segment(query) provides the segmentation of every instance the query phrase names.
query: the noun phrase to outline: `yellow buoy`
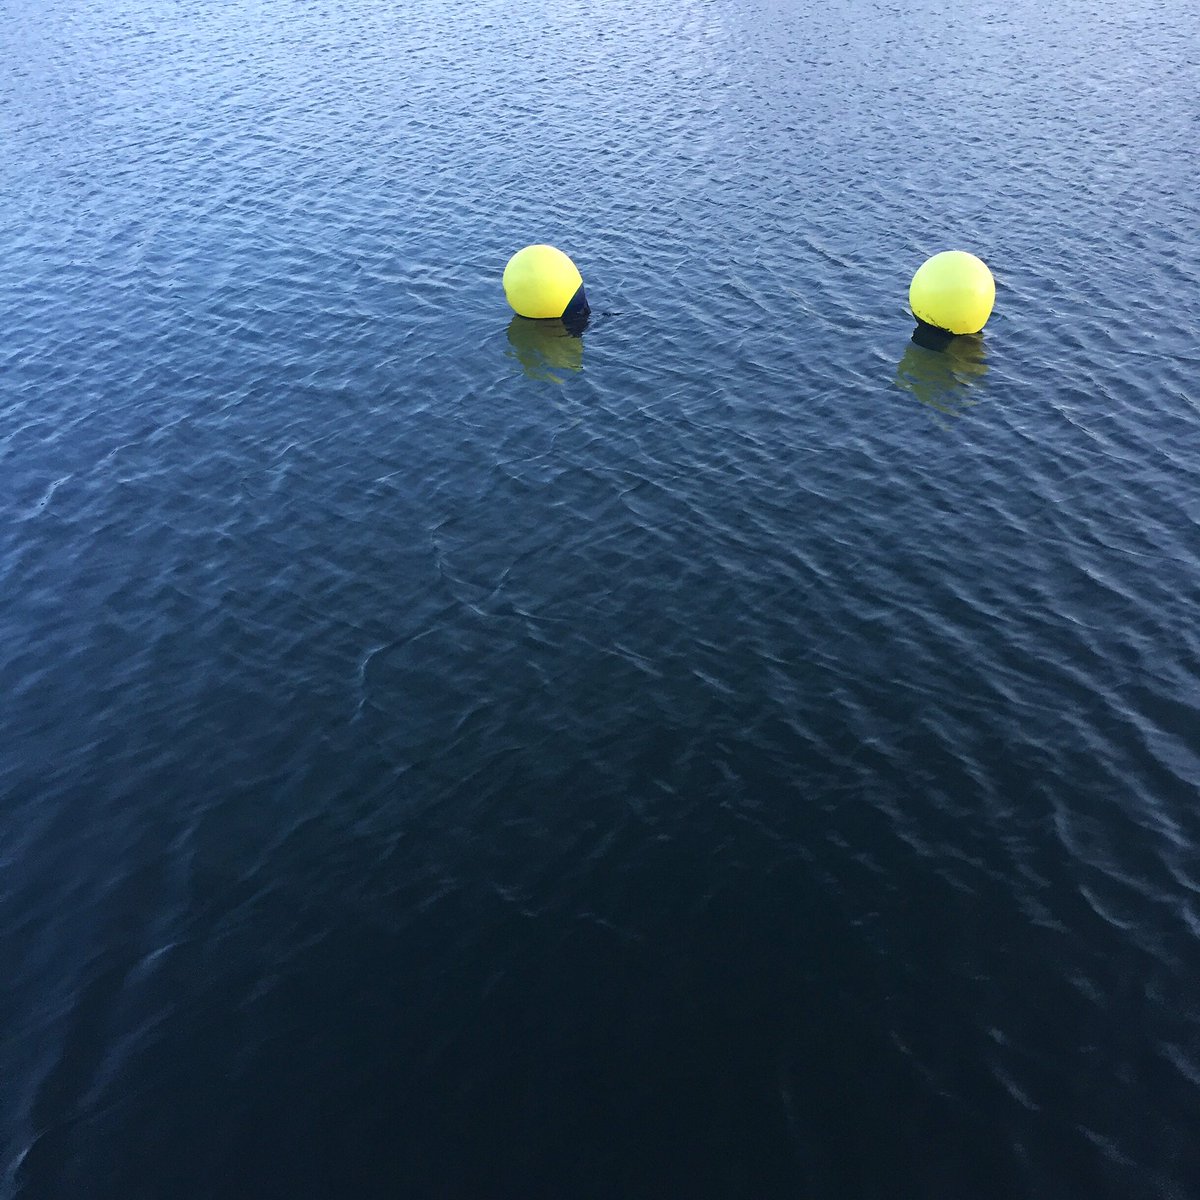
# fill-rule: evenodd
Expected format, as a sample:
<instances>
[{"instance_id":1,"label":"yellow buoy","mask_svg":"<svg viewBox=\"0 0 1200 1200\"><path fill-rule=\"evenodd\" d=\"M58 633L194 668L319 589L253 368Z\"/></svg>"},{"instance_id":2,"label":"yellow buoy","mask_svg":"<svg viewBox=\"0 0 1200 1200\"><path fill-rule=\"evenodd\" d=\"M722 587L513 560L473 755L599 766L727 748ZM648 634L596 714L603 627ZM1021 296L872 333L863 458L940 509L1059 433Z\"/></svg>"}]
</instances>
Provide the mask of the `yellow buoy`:
<instances>
[{"instance_id":1,"label":"yellow buoy","mask_svg":"<svg viewBox=\"0 0 1200 1200\"><path fill-rule=\"evenodd\" d=\"M586 312L588 307L581 274L569 256L551 245L536 244L524 247L510 258L503 273L503 285L508 302L517 314L529 318L553 319Z\"/></svg>"},{"instance_id":2,"label":"yellow buoy","mask_svg":"<svg viewBox=\"0 0 1200 1200\"><path fill-rule=\"evenodd\" d=\"M992 311L995 298L995 282L987 265L973 254L958 250L941 252L928 259L917 271L910 286L909 300L912 313L920 322L953 334L973 334L982 330Z\"/></svg>"}]
</instances>

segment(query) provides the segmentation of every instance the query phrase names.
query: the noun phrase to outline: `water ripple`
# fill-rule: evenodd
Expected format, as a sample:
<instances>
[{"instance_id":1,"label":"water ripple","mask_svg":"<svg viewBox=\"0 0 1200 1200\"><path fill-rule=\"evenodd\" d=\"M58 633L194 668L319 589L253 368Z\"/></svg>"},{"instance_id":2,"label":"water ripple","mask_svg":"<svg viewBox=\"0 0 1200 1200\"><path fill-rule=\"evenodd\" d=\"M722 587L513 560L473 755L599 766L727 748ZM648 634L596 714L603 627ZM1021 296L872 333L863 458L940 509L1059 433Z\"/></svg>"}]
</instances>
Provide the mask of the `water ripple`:
<instances>
[{"instance_id":1,"label":"water ripple","mask_svg":"<svg viewBox=\"0 0 1200 1200\"><path fill-rule=\"evenodd\" d=\"M1192 12L1177 0L951 13L931 4L550 3L253 5L22 1L11 7L0 84L0 491L0 690L0 940L8 985L0 1006L0 1197L254 1194L455 1195L1186 1196L1198 1177L1200 931L1197 508L1191 455L1200 310ZM908 341L907 280L926 254L960 244L992 263L999 295L987 333L937 352ZM595 314L581 337L511 324L497 278L511 250L533 239L561 243L583 267Z\"/></svg>"}]
</instances>

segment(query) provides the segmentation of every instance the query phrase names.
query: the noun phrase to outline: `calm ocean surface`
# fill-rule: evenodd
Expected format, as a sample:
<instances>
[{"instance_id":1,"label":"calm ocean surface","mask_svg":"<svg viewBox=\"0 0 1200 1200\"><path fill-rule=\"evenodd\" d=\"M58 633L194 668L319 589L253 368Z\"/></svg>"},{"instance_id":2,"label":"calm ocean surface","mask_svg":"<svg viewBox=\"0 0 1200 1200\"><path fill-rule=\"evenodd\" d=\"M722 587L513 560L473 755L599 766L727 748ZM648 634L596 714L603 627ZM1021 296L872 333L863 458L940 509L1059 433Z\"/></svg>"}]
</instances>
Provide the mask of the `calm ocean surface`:
<instances>
[{"instance_id":1,"label":"calm ocean surface","mask_svg":"<svg viewBox=\"0 0 1200 1200\"><path fill-rule=\"evenodd\" d=\"M417 1200L1192 1200L1200 1195L1200 286L1200 14L1193 0L955 5L918 0L582 0L0 0L0 1196L3 1200L412 1199ZM999 288L988 330L939 353L911 343L906 286L925 256L957 246L988 260ZM582 268L594 314L582 338L512 319L499 284L507 256L532 240L559 244Z\"/></svg>"}]
</instances>

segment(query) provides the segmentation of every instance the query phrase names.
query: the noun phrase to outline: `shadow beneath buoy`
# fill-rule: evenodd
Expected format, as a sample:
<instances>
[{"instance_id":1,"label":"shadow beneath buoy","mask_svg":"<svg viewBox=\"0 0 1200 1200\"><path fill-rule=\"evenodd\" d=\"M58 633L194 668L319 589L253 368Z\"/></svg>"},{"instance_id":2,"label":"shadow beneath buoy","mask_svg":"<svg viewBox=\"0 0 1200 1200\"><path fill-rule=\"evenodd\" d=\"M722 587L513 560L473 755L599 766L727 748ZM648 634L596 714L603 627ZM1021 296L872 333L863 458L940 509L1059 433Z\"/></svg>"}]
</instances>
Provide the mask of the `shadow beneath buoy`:
<instances>
[{"instance_id":1,"label":"shadow beneath buoy","mask_svg":"<svg viewBox=\"0 0 1200 1200\"><path fill-rule=\"evenodd\" d=\"M957 417L981 398L977 393L987 376L988 368L985 344L981 335L954 335L919 323L896 369L894 381L897 386L914 396L920 403L944 416Z\"/></svg>"},{"instance_id":2,"label":"shadow beneath buoy","mask_svg":"<svg viewBox=\"0 0 1200 1200\"><path fill-rule=\"evenodd\" d=\"M506 356L517 360L526 376L532 379L562 382L555 371L581 371L583 363L583 332L588 322L586 312L580 317L561 319L533 319L514 315L507 330L509 346Z\"/></svg>"}]
</instances>

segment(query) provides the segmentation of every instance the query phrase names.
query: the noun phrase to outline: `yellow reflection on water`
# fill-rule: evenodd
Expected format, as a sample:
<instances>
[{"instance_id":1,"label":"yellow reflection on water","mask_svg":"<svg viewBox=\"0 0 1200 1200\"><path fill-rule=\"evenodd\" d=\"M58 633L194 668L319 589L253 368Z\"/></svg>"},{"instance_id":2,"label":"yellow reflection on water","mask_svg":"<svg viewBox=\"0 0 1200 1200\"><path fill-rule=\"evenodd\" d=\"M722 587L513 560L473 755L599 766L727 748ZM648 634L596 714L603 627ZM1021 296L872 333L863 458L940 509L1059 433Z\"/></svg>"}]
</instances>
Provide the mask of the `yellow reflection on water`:
<instances>
[{"instance_id":1,"label":"yellow reflection on water","mask_svg":"<svg viewBox=\"0 0 1200 1200\"><path fill-rule=\"evenodd\" d=\"M978 402L988 369L984 339L979 335L943 336L936 331L917 328L896 369L894 383L938 414L954 418Z\"/></svg>"},{"instance_id":2,"label":"yellow reflection on water","mask_svg":"<svg viewBox=\"0 0 1200 1200\"><path fill-rule=\"evenodd\" d=\"M532 379L562 382L561 372L579 372L583 364L583 347L582 330L577 327L573 331L560 319L531 319L514 315L507 330L509 346L506 355L517 360L526 376Z\"/></svg>"}]
</instances>

